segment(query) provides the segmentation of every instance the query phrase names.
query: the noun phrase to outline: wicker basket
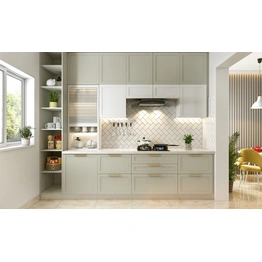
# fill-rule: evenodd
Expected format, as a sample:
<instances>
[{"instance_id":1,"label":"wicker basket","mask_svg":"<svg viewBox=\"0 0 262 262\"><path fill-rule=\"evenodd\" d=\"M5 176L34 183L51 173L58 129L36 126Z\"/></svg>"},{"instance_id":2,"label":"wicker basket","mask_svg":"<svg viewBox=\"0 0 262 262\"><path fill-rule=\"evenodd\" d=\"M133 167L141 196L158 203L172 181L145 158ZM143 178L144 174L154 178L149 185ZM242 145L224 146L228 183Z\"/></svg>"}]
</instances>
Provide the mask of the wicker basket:
<instances>
[{"instance_id":1,"label":"wicker basket","mask_svg":"<svg viewBox=\"0 0 262 262\"><path fill-rule=\"evenodd\" d=\"M61 170L61 164L57 163L58 164L54 164L46 163L46 170L49 171L56 171Z\"/></svg>"}]
</instances>

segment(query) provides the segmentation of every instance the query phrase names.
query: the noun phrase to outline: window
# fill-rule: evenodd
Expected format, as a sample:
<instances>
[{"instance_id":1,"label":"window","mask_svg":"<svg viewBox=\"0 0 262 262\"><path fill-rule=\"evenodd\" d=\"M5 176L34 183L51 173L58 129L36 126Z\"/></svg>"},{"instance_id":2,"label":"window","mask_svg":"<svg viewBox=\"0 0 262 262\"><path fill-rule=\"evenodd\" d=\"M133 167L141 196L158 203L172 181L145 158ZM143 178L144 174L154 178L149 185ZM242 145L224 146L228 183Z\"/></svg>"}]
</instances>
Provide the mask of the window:
<instances>
[{"instance_id":1,"label":"window","mask_svg":"<svg viewBox=\"0 0 262 262\"><path fill-rule=\"evenodd\" d=\"M25 125L25 112L24 108L25 100L25 79L21 77L17 74L11 71L4 67L0 67L0 147L4 147L10 145L18 143L20 144L21 138L20 140L19 128Z\"/></svg>"}]
</instances>

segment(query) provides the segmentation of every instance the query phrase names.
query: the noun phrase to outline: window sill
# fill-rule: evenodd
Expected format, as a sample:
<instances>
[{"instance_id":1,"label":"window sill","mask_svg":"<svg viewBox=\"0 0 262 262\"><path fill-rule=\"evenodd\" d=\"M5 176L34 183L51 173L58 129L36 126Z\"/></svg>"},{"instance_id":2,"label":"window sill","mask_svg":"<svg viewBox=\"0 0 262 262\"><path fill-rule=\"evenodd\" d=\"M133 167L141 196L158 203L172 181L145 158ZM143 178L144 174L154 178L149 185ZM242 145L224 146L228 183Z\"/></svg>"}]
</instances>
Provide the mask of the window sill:
<instances>
[{"instance_id":1,"label":"window sill","mask_svg":"<svg viewBox=\"0 0 262 262\"><path fill-rule=\"evenodd\" d=\"M31 148L35 146L36 145L32 144L28 146L23 146L20 144L16 144L18 145L11 145L1 148L0 147L0 152L10 151L24 149Z\"/></svg>"}]
</instances>

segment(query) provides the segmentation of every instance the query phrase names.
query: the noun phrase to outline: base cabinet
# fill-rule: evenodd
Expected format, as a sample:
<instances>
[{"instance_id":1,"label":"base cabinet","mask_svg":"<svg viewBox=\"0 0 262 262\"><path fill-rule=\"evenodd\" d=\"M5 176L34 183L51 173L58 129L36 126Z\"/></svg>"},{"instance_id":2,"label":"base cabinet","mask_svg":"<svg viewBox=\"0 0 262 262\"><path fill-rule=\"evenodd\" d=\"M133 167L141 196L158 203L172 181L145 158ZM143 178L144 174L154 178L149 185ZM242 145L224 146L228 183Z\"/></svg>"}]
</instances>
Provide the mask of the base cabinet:
<instances>
[{"instance_id":1,"label":"base cabinet","mask_svg":"<svg viewBox=\"0 0 262 262\"><path fill-rule=\"evenodd\" d=\"M70 193L75 194L73 193L84 194L97 194L97 155L67 155L63 157L63 178L62 189L64 193Z\"/></svg>"}]
</instances>

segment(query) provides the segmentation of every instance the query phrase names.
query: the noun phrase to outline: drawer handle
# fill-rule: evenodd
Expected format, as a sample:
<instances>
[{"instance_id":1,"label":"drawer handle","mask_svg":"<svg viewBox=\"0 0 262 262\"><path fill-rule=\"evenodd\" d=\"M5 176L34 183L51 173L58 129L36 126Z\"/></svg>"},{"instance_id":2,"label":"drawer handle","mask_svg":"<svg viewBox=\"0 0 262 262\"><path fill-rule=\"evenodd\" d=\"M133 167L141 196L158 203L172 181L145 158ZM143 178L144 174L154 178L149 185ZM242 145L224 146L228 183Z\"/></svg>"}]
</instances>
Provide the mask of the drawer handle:
<instances>
[{"instance_id":1,"label":"drawer handle","mask_svg":"<svg viewBox=\"0 0 262 262\"><path fill-rule=\"evenodd\" d=\"M109 177L120 177L120 174L108 174Z\"/></svg>"},{"instance_id":2,"label":"drawer handle","mask_svg":"<svg viewBox=\"0 0 262 262\"><path fill-rule=\"evenodd\" d=\"M201 154L191 154L188 156L193 157L198 157L203 155Z\"/></svg>"},{"instance_id":3,"label":"drawer handle","mask_svg":"<svg viewBox=\"0 0 262 262\"><path fill-rule=\"evenodd\" d=\"M148 174L148 176L153 177L160 177L160 174Z\"/></svg>"},{"instance_id":4,"label":"drawer handle","mask_svg":"<svg viewBox=\"0 0 262 262\"><path fill-rule=\"evenodd\" d=\"M190 177L201 177L201 174L190 174Z\"/></svg>"},{"instance_id":5,"label":"drawer handle","mask_svg":"<svg viewBox=\"0 0 262 262\"><path fill-rule=\"evenodd\" d=\"M87 154L74 154L75 157L83 157L87 156Z\"/></svg>"},{"instance_id":6,"label":"drawer handle","mask_svg":"<svg viewBox=\"0 0 262 262\"><path fill-rule=\"evenodd\" d=\"M110 154L107 156L114 157L118 157L122 155L118 154Z\"/></svg>"},{"instance_id":7,"label":"drawer handle","mask_svg":"<svg viewBox=\"0 0 262 262\"><path fill-rule=\"evenodd\" d=\"M162 155L158 154L150 154L147 156L152 157L160 157Z\"/></svg>"},{"instance_id":8,"label":"drawer handle","mask_svg":"<svg viewBox=\"0 0 262 262\"><path fill-rule=\"evenodd\" d=\"M160 164L148 164L150 168L151 167L160 167Z\"/></svg>"}]
</instances>

